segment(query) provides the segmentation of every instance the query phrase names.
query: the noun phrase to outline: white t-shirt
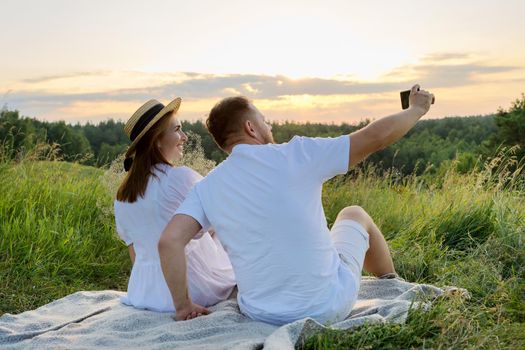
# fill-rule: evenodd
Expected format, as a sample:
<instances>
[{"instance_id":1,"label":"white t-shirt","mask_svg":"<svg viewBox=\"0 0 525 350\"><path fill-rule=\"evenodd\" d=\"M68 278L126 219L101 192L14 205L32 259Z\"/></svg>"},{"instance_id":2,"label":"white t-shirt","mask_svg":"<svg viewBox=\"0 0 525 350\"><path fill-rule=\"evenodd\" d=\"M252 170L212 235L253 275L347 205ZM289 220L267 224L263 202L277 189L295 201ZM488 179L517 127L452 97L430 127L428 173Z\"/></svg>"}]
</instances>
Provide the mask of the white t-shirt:
<instances>
[{"instance_id":1,"label":"white t-shirt","mask_svg":"<svg viewBox=\"0 0 525 350\"><path fill-rule=\"evenodd\" d=\"M346 173L349 165L349 135L336 138L320 138L294 137L289 143L258 145L239 144L234 147L230 156L195 186L176 213L192 216L205 228L213 226L233 265L239 289L238 300L242 312L254 319L276 324L288 323L306 317L312 317L323 323L342 319L349 313L357 293L357 287L349 270L343 267L331 240L321 200L323 182L338 174Z\"/></svg>"},{"instance_id":2,"label":"white t-shirt","mask_svg":"<svg viewBox=\"0 0 525 350\"><path fill-rule=\"evenodd\" d=\"M123 303L137 307L156 311L169 312L175 311L171 295L162 271L158 251L158 241L166 225L182 202L195 184L202 179L201 175L186 167L172 167L162 163L152 170L156 176L150 176L144 197L132 203L115 201L114 206L117 232L127 245L133 244L136 256L129 281L127 295L121 299ZM192 241L185 247L188 271L188 288L193 301L204 306L209 306L226 299L231 293L236 283L232 267L226 253L216 238L205 232L200 239Z\"/></svg>"}]
</instances>

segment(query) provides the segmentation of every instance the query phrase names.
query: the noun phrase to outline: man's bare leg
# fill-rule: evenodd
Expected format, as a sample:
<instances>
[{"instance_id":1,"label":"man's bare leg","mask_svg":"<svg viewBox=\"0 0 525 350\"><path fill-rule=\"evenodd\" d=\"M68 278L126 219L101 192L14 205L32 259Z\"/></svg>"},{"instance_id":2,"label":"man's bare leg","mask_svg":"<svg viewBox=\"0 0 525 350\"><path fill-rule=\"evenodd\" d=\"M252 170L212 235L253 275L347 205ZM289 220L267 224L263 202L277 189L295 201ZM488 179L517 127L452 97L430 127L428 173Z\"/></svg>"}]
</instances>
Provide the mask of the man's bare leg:
<instances>
[{"instance_id":1,"label":"man's bare leg","mask_svg":"<svg viewBox=\"0 0 525 350\"><path fill-rule=\"evenodd\" d=\"M340 220L353 220L361 224L369 234L369 248L365 256L364 265L364 270L378 277L384 276L390 274L395 274L395 270L389 248L386 241L381 232L372 219L365 210L358 206L350 206L341 210L336 219L336 222Z\"/></svg>"}]
</instances>

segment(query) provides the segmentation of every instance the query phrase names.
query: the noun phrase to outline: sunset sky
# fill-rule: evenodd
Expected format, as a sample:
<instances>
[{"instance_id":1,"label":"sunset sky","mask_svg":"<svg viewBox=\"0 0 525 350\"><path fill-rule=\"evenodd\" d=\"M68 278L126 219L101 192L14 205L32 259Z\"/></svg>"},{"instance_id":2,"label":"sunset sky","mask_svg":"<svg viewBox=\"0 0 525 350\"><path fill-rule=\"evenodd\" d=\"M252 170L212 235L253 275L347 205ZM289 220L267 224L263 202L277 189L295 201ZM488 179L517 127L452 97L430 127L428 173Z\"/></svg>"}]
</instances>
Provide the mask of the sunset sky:
<instances>
[{"instance_id":1,"label":"sunset sky","mask_svg":"<svg viewBox=\"0 0 525 350\"><path fill-rule=\"evenodd\" d=\"M525 0L475 1L312 1L306 0L224 1L48 0L0 0L0 105L19 110L24 115L44 120L65 120L69 122L96 122L110 118L125 120L146 100L154 98L166 103L176 96L184 98L179 116L188 120L203 119L211 107L222 97L241 94L250 97L270 121L355 122L365 118L376 118L400 110L399 93L417 82L436 95L436 103L427 118L494 113L500 107L506 108L525 91Z\"/></svg>"}]
</instances>

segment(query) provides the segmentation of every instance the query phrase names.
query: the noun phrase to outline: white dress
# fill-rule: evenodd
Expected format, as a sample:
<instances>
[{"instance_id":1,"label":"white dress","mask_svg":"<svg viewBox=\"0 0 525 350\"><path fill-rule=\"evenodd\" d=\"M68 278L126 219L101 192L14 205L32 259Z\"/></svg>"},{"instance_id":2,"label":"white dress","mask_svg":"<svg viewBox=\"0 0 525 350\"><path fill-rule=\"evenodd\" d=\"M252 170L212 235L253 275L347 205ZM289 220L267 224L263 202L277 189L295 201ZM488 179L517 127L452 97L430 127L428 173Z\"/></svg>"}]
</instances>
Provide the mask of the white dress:
<instances>
[{"instance_id":1,"label":"white dress","mask_svg":"<svg viewBox=\"0 0 525 350\"><path fill-rule=\"evenodd\" d=\"M114 205L117 233L127 245L133 244L136 255L128 285L127 295L120 300L125 304L140 308L163 312L171 312L175 311L171 295L164 278L157 247L160 236L168 222L194 185L203 177L188 167L173 167L163 164L155 166L153 173L157 176L150 176L144 196L133 203L115 201ZM231 263L221 244L206 231L197 239L193 239L186 247L188 289L193 302L206 307L228 298L236 284L235 277Z\"/></svg>"}]
</instances>

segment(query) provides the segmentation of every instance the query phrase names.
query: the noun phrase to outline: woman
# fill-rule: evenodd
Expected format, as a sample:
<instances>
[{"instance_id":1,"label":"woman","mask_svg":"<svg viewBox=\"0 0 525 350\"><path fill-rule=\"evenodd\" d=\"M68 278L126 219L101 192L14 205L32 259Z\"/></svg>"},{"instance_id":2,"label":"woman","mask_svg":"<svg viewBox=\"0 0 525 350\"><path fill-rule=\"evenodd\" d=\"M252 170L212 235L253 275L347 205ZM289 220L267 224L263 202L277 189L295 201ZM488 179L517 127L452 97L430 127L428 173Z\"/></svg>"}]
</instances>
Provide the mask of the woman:
<instances>
[{"instance_id":1,"label":"woman","mask_svg":"<svg viewBox=\"0 0 525 350\"><path fill-rule=\"evenodd\" d=\"M135 112L125 125L124 130L131 140L131 144L126 154L125 168L128 173L119 188L114 206L117 232L128 246L133 266L128 286L127 296L122 298L122 302L135 307L164 312L171 312L175 311L170 292L166 284L161 267L157 247L159 238L164 228L195 183L203 177L188 167L173 167L172 162L180 159L183 154L183 146L187 139L176 116L182 99L177 98L165 106L155 100L148 101ZM186 250L188 270L188 285L190 296L195 303L205 306L212 305L229 297L235 286L235 279L231 264L222 246L207 231L198 238L191 241Z\"/></svg>"}]
</instances>

